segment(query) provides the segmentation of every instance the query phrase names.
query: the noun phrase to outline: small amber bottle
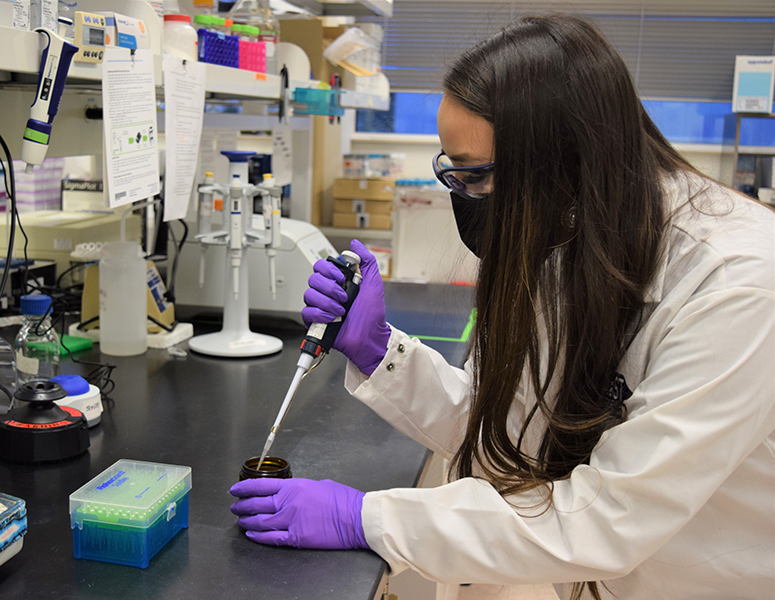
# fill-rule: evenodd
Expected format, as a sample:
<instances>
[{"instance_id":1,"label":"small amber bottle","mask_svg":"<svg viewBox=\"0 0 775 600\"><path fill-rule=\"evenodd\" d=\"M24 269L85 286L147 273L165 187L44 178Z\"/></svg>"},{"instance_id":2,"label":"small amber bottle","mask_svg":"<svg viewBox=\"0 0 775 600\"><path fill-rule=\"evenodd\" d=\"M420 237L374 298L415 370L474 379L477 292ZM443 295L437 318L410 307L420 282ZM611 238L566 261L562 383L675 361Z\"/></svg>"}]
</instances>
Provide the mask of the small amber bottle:
<instances>
[{"instance_id":1,"label":"small amber bottle","mask_svg":"<svg viewBox=\"0 0 775 600\"><path fill-rule=\"evenodd\" d=\"M240 481L252 478L275 478L284 479L292 477L290 463L281 458L275 457L265 457L263 464L259 466L260 457L252 457L244 462L241 469L239 477Z\"/></svg>"}]
</instances>

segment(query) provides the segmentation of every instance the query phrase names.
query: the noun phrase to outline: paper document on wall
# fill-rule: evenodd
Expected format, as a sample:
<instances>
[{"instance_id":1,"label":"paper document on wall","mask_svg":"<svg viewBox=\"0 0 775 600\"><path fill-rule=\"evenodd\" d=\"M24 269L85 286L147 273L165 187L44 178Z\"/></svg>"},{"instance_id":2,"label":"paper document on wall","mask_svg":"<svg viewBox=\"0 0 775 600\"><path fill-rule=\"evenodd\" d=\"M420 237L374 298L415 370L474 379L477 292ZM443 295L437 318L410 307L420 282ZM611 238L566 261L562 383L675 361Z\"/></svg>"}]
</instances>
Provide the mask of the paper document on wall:
<instances>
[{"instance_id":1,"label":"paper document on wall","mask_svg":"<svg viewBox=\"0 0 775 600\"><path fill-rule=\"evenodd\" d=\"M185 218L195 181L200 141L202 130L205 93L205 65L197 62L185 61L178 57L165 53L163 57L165 101L165 128L166 152L164 221Z\"/></svg>"},{"instance_id":2,"label":"paper document on wall","mask_svg":"<svg viewBox=\"0 0 775 600\"><path fill-rule=\"evenodd\" d=\"M103 65L102 99L103 105L104 152L109 205L112 208L153 197L159 190L158 133L156 114L156 97L154 75L153 55L151 50L137 50L115 47L106 47Z\"/></svg>"},{"instance_id":3,"label":"paper document on wall","mask_svg":"<svg viewBox=\"0 0 775 600\"><path fill-rule=\"evenodd\" d=\"M272 175L275 181L276 185L281 186L292 184L292 129L286 124L276 124L273 129Z\"/></svg>"}]
</instances>

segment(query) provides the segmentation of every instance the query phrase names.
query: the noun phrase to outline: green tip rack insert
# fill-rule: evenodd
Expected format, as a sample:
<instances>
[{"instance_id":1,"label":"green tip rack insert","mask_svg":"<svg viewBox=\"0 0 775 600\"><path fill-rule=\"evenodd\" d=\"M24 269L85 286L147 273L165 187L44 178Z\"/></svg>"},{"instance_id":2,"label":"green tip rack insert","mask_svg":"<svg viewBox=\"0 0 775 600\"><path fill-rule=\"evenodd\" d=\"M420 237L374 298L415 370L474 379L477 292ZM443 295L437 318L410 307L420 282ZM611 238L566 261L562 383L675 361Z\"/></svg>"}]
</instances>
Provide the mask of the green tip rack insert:
<instances>
[{"instance_id":1,"label":"green tip rack insert","mask_svg":"<svg viewBox=\"0 0 775 600\"><path fill-rule=\"evenodd\" d=\"M152 557L173 538L178 531L188 526L188 498L191 487L191 467L186 467L122 459L71 495L69 503L75 557L146 568Z\"/></svg>"}]
</instances>

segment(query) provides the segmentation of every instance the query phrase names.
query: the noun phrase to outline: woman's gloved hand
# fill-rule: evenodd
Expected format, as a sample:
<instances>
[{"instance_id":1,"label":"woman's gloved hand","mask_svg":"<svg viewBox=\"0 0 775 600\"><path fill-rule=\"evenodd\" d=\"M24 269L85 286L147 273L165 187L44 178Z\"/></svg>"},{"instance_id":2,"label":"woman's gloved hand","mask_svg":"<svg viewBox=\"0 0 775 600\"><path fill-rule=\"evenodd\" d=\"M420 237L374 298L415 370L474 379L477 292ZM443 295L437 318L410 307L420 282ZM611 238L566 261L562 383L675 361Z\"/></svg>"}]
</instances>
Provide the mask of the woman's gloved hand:
<instances>
[{"instance_id":1,"label":"woman's gloved hand","mask_svg":"<svg viewBox=\"0 0 775 600\"><path fill-rule=\"evenodd\" d=\"M247 479L232 486L230 493L239 498L231 507L231 511L239 517L238 524L245 529L248 538L261 544L316 549L369 549L364 535L361 518L361 511L364 493L344 485L329 480L317 481L306 479L267 479Z\"/></svg>"},{"instance_id":2,"label":"woman's gloved hand","mask_svg":"<svg viewBox=\"0 0 775 600\"><path fill-rule=\"evenodd\" d=\"M370 376L385 356L390 335L390 329L385 320L384 288L375 257L357 240L352 240L350 249L361 258L360 270L363 278L358 295L332 347L341 352L366 375ZM309 279L309 287L303 296L306 306L302 311L302 316L307 327L313 322L324 323L332 322L336 318L344 315L343 303L348 299L341 285L345 282L344 276L336 267L326 260L318 260L314 266L314 272Z\"/></svg>"}]
</instances>

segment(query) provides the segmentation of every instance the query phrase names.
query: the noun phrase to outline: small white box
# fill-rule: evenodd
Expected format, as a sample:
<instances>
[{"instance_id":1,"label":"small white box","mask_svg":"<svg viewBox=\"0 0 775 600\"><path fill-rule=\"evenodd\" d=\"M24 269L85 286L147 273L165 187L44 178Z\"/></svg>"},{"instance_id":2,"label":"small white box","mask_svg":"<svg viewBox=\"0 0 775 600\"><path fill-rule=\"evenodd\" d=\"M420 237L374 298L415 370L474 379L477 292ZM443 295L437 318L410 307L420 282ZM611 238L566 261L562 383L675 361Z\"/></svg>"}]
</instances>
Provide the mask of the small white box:
<instances>
[{"instance_id":1,"label":"small white box","mask_svg":"<svg viewBox=\"0 0 775 600\"><path fill-rule=\"evenodd\" d=\"M733 112L771 114L773 101L773 85L775 81L775 56L736 56L733 95Z\"/></svg>"},{"instance_id":2,"label":"small white box","mask_svg":"<svg viewBox=\"0 0 775 600\"><path fill-rule=\"evenodd\" d=\"M30 0L30 29L34 30L39 27L45 28L51 31L58 32L58 0Z\"/></svg>"},{"instance_id":3,"label":"small white box","mask_svg":"<svg viewBox=\"0 0 775 600\"><path fill-rule=\"evenodd\" d=\"M15 29L30 30L30 18L31 4L30 0L15 0L12 4L13 13L12 14L12 27Z\"/></svg>"},{"instance_id":4,"label":"small white box","mask_svg":"<svg viewBox=\"0 0 775 600\"><path fill-rule=\"evenodd\" d=\"M105 16L105 46L116 46L133 49L150 49L150 40L146 24L141 20L132 18L118 13L110 12L98 12L95 14L100 14Z\"/></svg>"}]
</instances>

